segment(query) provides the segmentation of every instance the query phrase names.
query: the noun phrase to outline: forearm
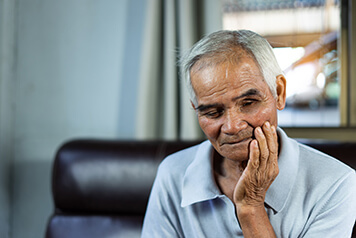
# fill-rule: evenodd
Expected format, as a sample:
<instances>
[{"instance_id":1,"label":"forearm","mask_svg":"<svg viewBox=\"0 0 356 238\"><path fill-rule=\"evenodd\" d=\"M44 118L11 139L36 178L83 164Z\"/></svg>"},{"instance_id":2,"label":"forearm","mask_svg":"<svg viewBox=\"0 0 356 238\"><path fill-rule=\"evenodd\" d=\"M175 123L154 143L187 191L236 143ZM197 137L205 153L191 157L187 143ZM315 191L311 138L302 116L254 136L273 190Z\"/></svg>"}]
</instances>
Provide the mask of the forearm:
<instances>
[{"instance_id":1,"label":"forearm","mask_svg":"<svg viewBox=\"0 0 356 238\"><path fill-rule=\"evenodd\" d=\"M272 226L267 215L265 208L263 206L259 207L241 207L236 206L236 211L238 218L243 234L245 238L260 238L258 237L269 238L276 237Z\"/></svg>"},{"instance_id":2,"label":"forearm","mask_svg":"<svg viewBox=\"0 0 356 238\"><path fill-rule=\"evenodd\" d=\"M263 130L259 127L255 129L255 134L256 140L251 141L250 145L249 158L248 163L235 188L234 195L234 201L236 212L244 237L247 238L251 237L256 238L262 237L265 238L276 237L264 206L265 196L268 189L279 173L278 162L278 139L275 128L267 122L263 126Z\"/></svg>"}]
</instances>

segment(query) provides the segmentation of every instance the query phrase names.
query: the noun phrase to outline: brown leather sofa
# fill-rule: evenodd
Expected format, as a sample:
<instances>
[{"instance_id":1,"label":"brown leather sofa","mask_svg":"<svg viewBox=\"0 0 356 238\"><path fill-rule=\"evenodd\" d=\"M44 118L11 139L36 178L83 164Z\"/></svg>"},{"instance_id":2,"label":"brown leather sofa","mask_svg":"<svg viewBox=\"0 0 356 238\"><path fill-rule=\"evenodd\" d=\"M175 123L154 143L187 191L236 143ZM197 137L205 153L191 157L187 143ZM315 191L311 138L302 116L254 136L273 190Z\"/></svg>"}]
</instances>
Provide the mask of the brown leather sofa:
<instances>
[{"instance_id":1,"label":"brown leather sofa","mask_svg":"<svg viewBox=\"0 0 356 238\"><path fill-rule=\"evenodd\" d=\"M130 238L139 237L150 191L160 161L167 155L179 150L198 143L198 141L185 142L179 141L168 142L158 141L128 141L106 140L74 140L64 144L58 150L54 161L52 175L52 189L54 204L54 211L48 222L46 234L46 238L106 238L121 237ZM355 169L356 165L356 143L344 143L320 141L305 140L301 141L341 160Z\"/></svg>"}]
</instances>

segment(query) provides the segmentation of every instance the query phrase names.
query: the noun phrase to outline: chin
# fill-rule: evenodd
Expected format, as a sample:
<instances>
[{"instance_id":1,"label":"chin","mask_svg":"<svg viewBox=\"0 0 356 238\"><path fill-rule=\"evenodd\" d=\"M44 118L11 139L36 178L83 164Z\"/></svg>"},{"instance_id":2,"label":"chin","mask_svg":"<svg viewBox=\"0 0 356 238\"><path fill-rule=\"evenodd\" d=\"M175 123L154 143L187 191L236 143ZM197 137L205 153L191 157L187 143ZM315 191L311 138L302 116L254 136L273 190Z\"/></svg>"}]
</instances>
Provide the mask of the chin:
<instances>
[{"instance_id":1,"label":"chin","mask_svg":"<svg viewBox=\"0 0 356 238\"><path fill-rule=\"evenodd\" d=\"M220 148L216 148L219 154L225 158L232 159L230 160L243 161L248 160L249 156L249 146L250 142L252 139L248 140L246 140L242 142L238 143L230 144L225 144L218 147Z\"/></svg>"},{"instance_id":2,"label":"chin","mask_svg":"<svg viewBox=\"0 0 356 238\"><path fill-rule=\"evenodd\" d=\"M218 153L223 157L232 160L241 162L243 161L247 161L249 157L249 153L248 149L245 149L241 150L228 150L230 151L222 150L218 151Z\"/></svg>"}]
</instances>

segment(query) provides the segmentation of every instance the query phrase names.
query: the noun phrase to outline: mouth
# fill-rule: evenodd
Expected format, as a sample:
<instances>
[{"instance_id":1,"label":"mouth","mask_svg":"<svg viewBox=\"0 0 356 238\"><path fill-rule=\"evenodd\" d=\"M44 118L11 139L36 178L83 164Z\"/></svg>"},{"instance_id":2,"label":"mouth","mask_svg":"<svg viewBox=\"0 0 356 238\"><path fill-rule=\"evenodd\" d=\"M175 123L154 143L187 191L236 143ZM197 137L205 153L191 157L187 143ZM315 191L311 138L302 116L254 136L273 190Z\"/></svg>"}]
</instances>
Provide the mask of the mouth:
<instances>
[{"instance_id":1,"label":"mouth","mask_svg":"<svg viewBox=\"0 0 356 238\"><path fill-rule=\"evenodd\" d=\"M244 130L243 130L238 133L232 135L222 134L219 141L221 142L220 145L221 146L244 146L249 144L255 138L253 130L253 127L249 127Z\"/></svg>"},{"instance_id":2,"label":"mouth","mask_svg":"<svg viewBox=\"0 0 356 238\"><path fill-rule=\"evenodd\" d=\"M249 138L246 138L238 140L225 141L220 145L232 145L246 143L246 142L250 143L253 139L252 137L247 137Z\"/></svg>"}]
</instances>

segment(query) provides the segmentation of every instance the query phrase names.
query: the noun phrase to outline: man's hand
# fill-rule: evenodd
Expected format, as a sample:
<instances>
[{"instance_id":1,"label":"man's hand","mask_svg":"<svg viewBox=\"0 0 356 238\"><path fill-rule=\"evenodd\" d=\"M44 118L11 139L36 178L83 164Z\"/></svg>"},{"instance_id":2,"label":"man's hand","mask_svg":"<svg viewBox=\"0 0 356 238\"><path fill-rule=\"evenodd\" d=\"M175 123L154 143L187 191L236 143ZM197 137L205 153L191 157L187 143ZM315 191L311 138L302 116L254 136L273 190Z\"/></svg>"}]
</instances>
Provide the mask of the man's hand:
<instances>
[{"instance_id":1,"label":"man's hand","mask_svg":"<svg viewBox=\"0 0 356 238\"><path fill-rule=\"evenodd\" d=\"M278 140L275 127L266 122L262 127L263 128L257 127L255 130L255 134L256 140L253 140L250 145L249 160L247 165L234 190L233 201L235 205L240 224L245 237L275 237L273 229L268 219L268 217L264 207L265 196L268 189L279 173L278 166Z\"/></svg>"}]
</instances>

